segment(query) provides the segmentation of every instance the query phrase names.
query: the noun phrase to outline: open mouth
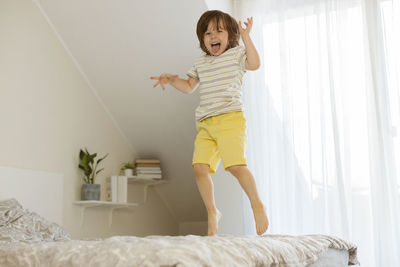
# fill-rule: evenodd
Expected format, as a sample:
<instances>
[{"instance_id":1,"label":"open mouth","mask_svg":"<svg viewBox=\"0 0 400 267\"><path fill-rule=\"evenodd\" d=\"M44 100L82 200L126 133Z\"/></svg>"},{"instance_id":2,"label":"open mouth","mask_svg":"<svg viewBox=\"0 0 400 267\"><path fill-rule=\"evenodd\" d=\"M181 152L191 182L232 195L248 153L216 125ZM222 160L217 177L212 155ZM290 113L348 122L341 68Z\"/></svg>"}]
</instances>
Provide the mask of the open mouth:
<instances>
[{"instance_id":1,"label":"open mouth","mask_svg":"<svg viewBox=\"0 0 400 267\"><path fill-rule=\"evenodd\" d=\"M216 54L220 49L221 44L219 42L217 43L212 43L211 46L211 52L214 54Z\"/></svg>"}]
</instances>

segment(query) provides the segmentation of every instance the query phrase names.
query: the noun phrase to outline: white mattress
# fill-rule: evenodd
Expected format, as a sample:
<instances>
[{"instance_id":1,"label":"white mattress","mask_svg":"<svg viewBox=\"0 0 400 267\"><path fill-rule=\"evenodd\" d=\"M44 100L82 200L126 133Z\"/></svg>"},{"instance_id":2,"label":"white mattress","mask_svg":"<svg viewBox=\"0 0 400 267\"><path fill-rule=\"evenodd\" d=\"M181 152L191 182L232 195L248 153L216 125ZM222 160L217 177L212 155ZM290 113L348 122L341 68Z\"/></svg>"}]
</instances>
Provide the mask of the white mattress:
<instances>
[{"instance_id":1,"label":"white mattress","mask_svg":"<svg viewBox=\"0 0 400 267\"><path fill-rule=\"evenodd\" d=\"M218 235L213 237L203 236L150 236L146 237L118 236L104 239L86 240L71 240L63 228L22 207L15 199L0 201L0 266L17 267L43 266L56 267L70 267L91 266L95 267L122 266L247 266L283 266L288 267L309 266L347 266L347 264L357 264L357 248L354 244L333 236L321 235L307 235L297 236L281 235L245 236Z\"/></svg>"},{"instance_id":2,"label":"white mattress","mask_svg":"<svg viewBox=\"0 0 400 267\"><path fill-rule=\"evenodd\" d=\"M309 265L309 267L337 267L348 266L349 258L349 254L347 250L342 250L331 248L329 248L324 252L320 254L318 260L314 262L315 263Z\"/></svg>"},{"instance_id":3,"label":"white mattress","mask_svg":"<svg viewBox=\"0 0 400 267\"><path fill-rule=\"evenodd\" d=\"M292 267L307 266L311 263L319 262L319 264L310 266L347 266L347 263L356 264L356 248L344 241L328 236L317 235L313 236L285 236L271 235L259 237L218 236L210 237L192 236L150 236L143 238L122 236L96 240L75 240L52 242L27 243L23 242L0 242L0 266L21 267L47 266L52 267L66 267L91 266L95 267L122 266L225 266L281 266ZM351 252L345 261L342 253L332 250L325 254L323 253L332 247Z\"/></svg>"}]
</instances>

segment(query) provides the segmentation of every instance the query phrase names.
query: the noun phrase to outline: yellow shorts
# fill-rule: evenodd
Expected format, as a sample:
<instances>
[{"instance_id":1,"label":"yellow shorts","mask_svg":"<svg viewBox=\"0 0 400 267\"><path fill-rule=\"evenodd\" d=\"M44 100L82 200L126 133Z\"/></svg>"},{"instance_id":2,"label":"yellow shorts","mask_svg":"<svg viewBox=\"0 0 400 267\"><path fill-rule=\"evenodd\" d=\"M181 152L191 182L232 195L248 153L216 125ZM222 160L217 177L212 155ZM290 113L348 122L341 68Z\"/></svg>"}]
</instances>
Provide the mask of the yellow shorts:
<instances>
[{"instance_id":1,"label":"yellow shorts","mask_svg":"<svg viewBox=\"0 0 400 267\"><path fill-rule=\"evenodd\" d=\"M242 111L236 111L209 117L196 123L196 126L198 133L195 141L192 165L196 163L202 163L210 165L210 174L215 173L221 158L226 171L228 167L235 165L247 165L245 154L247 140L246 139L246 122Z\"/></svg>"}]
</instances>

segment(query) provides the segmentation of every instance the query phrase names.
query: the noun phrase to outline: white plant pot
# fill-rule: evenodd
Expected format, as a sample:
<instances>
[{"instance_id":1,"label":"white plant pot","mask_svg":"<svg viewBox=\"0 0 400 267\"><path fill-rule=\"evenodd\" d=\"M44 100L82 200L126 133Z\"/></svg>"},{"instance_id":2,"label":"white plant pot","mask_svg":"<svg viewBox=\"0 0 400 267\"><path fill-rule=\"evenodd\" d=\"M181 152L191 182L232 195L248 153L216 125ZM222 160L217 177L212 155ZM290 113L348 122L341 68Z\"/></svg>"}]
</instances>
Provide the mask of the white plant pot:
<instances>
[{"instance_id":1,"label":"white plant pot","mask_svg":"<svg viewBox=\"0 0 400 267\"><path fill-rule=\"evenodd\" d=\"M131 169L126 169L124 170L125 176L133 176L133 170Z\"/></svg>"}]
</instances>

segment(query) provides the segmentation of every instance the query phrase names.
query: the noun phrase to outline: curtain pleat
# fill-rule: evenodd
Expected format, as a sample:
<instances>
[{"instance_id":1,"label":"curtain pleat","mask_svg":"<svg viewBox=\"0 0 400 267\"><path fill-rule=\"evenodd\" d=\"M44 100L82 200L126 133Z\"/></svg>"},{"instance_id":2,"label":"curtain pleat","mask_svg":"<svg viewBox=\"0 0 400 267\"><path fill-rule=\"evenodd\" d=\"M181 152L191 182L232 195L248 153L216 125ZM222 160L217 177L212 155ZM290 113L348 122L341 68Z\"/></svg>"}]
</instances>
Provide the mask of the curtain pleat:
<instances>
[{"instance_id":1,"label":"curtain pleat","mask_svg":"<svg viewBox=\"0 0 400 267\"><path fill-rule=\"evenodd\" d=\"M361 266L400 266L400 136L400 0L233 0L234 13L238 20L253 16L254 23L251 35L262 59L261 69L245 74L243 97L248 128L248 164L255 177L261 197L266 205L270 221L269 233L284 234L299 234L318 233L335 235L357 244ZM251 208L244 195L245 233L256 235Z\"/></svg>"}]
</instances>

